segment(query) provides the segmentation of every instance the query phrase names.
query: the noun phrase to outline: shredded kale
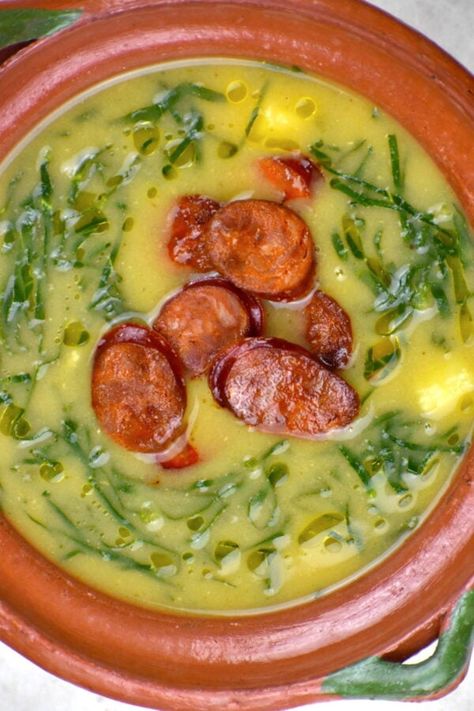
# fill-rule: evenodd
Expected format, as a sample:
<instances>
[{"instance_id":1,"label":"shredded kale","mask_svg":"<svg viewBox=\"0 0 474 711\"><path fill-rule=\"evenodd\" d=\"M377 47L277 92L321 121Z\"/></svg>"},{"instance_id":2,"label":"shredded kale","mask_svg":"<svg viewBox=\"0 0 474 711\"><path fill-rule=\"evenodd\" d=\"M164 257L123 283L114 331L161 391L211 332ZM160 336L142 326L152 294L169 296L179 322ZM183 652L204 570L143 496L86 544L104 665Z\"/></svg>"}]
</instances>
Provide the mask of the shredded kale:
<instances>
[{"instance_id":1,"label":"shredded kale","mask_svg":"<svg viewBox=\"0 0 474 711\"><path fill-rule=\"evenodd\" d=\"M367 436L357 449L341 445L338 450L359 477L368 492L373 492L373 477L378 474L383 474L389 484L396 493L402 493L409 490L403 476L408 473L419 477L427 472L431 465L442 452L458 457L465 451L466 443L449 444L449 440L456 434L456 430L444 434L435 439L430 439L429 444L418 441L417 432L421 430L422 424L403 420L399 412L388 412L375 420Z\"/></svg>"}]
</instances>

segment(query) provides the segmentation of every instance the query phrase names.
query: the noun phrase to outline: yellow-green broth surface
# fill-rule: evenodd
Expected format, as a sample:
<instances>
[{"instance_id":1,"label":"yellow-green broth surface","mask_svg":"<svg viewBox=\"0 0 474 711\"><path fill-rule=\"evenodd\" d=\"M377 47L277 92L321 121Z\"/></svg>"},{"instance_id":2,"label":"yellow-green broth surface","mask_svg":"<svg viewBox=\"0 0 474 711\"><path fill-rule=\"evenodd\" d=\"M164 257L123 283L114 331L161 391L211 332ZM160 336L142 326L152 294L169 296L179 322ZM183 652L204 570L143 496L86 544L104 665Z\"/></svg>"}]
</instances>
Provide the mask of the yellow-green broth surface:
<instances>
[{"instance_id":1,"label":"yellow-green broth surface","mask_svg":"<svg viewBox=\"0 0 474 711\"><path fill-rule=\"evenodd\" d=\"M1 344L0 398L1 506L7 518L34 546L70 574L110 594L146 606L222 612L263 608L315 597L366 569L418 527L443 491L470 442L474 405L473 252L464 218L447 183L424 152L400 126L364 98L295 70L253 63L195 61L129 75L91 92L46 122L3 167L0 185L0 326ZM253 431L215 403L205 378L188 380L188 436L201 457L199 463L184 470L168 470L120 447L102 432L91 407L91 368L97 342L112 325L137 317L151 324L164 298L194 277L190 269L172 264L167 252L170 209L181 194L202 194L222 202L249 197L280 200L257 169L258 158L300 150L322 166L323 176L310 199L289 204L309 224L317 250L319 287L338 301L351 317L356 353L343 375L360 394L361 415L347 429L314 442ZM265 303L266 333L305 345L302 304Z\"/></svg>"}]
</instances>

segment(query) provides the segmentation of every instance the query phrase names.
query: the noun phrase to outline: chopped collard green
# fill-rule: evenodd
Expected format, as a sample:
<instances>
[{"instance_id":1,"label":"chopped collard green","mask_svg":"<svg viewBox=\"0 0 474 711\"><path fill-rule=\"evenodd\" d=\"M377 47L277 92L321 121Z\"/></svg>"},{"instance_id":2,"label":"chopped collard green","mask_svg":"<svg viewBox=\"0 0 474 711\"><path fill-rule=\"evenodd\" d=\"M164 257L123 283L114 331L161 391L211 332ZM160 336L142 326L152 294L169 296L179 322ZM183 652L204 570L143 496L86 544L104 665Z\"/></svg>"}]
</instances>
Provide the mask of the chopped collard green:
<instances>
[{"instance_id":1,"label":"chopped collard green","mask_svg":"<svg viewBox=\"0 0 474 711\"><path fill-rule=\"evenodd\" d=\"M165 488L159 512L144 508L137 510L129 506L129 499L142 484L132 482L110 462L110 455L99 446L93 444L91 433L70 418L65 418L59 432L45 431L37 433L25 445L26 454L21 466L37 471L47 484L53 484L62 478L64 470L63 463L71 453L80 461L83 469L84 486L102 510L106 519L112 519L122 533L119 541L106 540L100 530L100 523L83 530L72 512L71 502L57 500L53 488L45 488L43 494L57 521L54 533L62 536L72 545L66 554L67 559L83 553L90 553L118 562L120 566L165 579L172 576L182 565L179 552L160 543L160 534L149 534L155 530L153 523L159 519L183 527L187 534L189 550L208 550L210 557L216 543L210 537L217 522L227 509L230 500L239 491L243 491L247 502L247 516L255 531L255 543L249 542L244 548L239 544L232 544L229 553L237 550L249 553L261 547L261 533L267 532L266 543L269 551L277 551L272 542L281 538L277 524L283 524L279 511L277 490L288 474L288 467L275 458L289 446L286 441L279 442L252 462L252 468L246 460L233 472L214 480L197 480L185 490ZM216 546L221 553L216 562L222 567L228 554L222 555L222 542ZM165 573L164 565L156 566L160 554L172 568ZM31 518L40 526L48 529L47 523Z\"/></svg>"},{"instance_id":2,"label":"chopped collard green","mask_svg":"<svg viewBox=\"0 0 474 711\"><path fill-rule=\"evenodd\" d=\"M357 474L367 491L374 493L377 479L382 475L397 494L409 490L408 483L405 479L406 475L422 476L427 474L442 453L457 457L465 451L467 443L459 443L455 431L451 430L428 443L419 441L419 436L423 429L423 422L406 422L398 412L388 412L376 419L358 449L342 445L338 448L341 454ZM450 444L454 437L456 444Z\"/></svg>"},{"instance_id":3,"label":"chopped collard green","mask_svg":"<svg viewBox=\"0 0 474 711\"><path fill-rule=\"evenodd\" d=\"M354 271L373 293L373 311L380 315L375 324L375 334L386 337L401 333L415 314L434 306L443 319L451 315L450 297L458 307L458 317L465 342L470 338L472 317L469 299L472 295L467 288L464 270L469 237L466 224L457 206L447 207L440 220L435 211L421 211L404 197L404 178L397 137L390 133L388 142L393 188L379 186L364 179L362 173L369 155L368 149L355 171L347 172L343 166L348 157L360 153L366 144L363 140L345 151L318 141L309 150L329 174L331 188L348 197L347 212L342 218L340 230L333 232L331 239L335 252L342 261L353 260ZM371 236L366 225L365 210L371 208L395 211L399 218L401 241L411 252L410 261L387 262L384 258L382 225ZM399 347L390 348L386 338L368 351L366 358L366 374L369 379L388 362L392 364L399 359ZM388 351L380 358L374 358L373 349Z\"/></svg>"}]
</instances>

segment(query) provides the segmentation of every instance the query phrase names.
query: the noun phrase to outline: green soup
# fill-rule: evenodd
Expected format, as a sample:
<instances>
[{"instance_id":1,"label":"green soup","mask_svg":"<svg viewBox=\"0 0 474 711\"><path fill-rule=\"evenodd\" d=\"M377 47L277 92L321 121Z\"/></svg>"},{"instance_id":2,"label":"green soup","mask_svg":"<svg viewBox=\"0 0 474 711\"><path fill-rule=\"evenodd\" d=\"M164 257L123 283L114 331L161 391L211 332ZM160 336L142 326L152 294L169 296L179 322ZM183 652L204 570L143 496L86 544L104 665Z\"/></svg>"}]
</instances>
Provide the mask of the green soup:
<instances>
[{"instance_id":1,"label":"green soup","mask_svg":"<svg viewBox=\"0 0 474 711\"><path fill-rule=\"evenodd\" d=\"M0 176L1 505L7 519L42 553L72 575L110 594L146 606L223 612L263 608L310 599L366 570L420 525L448 483L470 441L474 408L473 250L464 218L448 185L424 152L401 127L362 97L305 74L270 65L219 60L173 64L131 74L98 87L52 116L5 162ZM167 255L168 214L179 196L200 193L222 202L248 197L276 200L274 189L255 169L259 157L301 151L320 165L324 174L311 199L290 205L310 227L318 254L318 286L338 301L352 319L356 353L343 375L361 396L361 413L348 428L313 441L272 435L249 428L214 401L205 377L187 379L187 436L200 455L198 464L174 472L120 447L102 432L91 405L91 368L98 340L114 325L137 317L151 324L164 299L192 278L192 270L174 264ZM264 302L267 334L305 345L301 303Z\"/></svg>"}]
</instances>

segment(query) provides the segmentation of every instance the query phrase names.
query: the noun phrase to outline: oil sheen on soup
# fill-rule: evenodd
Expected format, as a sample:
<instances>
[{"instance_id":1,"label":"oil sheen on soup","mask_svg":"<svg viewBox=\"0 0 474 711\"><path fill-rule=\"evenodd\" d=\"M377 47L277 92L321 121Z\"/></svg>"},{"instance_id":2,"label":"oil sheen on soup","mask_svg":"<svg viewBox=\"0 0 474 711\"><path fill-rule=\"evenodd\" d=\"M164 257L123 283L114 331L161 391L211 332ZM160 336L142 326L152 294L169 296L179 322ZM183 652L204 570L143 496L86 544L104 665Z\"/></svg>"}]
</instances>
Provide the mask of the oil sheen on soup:
<instances>
[{"instance_id":1,"label":"oil sheen on soup","mask_svg":"<svg viewBox=\"0 0 474 711\"><path fill-rule=\"evenodd\" d=\"M165 65L122 77L91 91L50 118L4 164L0 179L0 452L0 500L3 513L22 535L66 572L107 593L145 606L212 611L256 610L318 597L386 556L420 525L447 485L470 442L474 408L473 249L467 223L449 186L418 144L384 112L361 97L292 68L220 60Z\"/></svg>"}]
</instances>

